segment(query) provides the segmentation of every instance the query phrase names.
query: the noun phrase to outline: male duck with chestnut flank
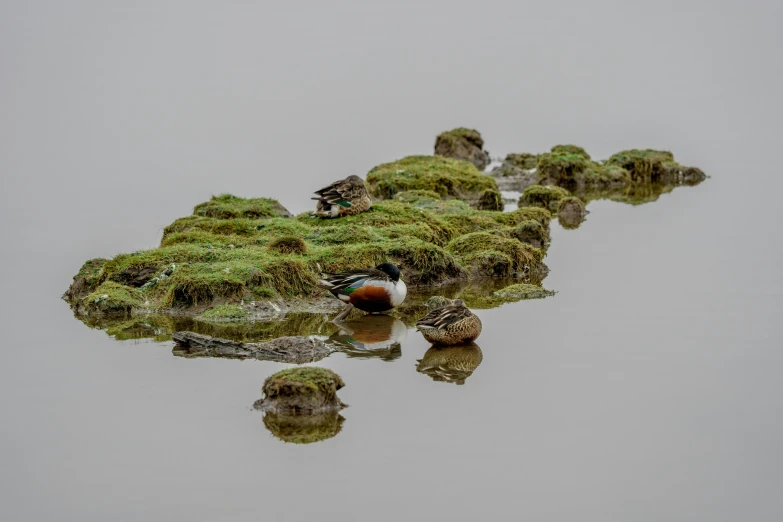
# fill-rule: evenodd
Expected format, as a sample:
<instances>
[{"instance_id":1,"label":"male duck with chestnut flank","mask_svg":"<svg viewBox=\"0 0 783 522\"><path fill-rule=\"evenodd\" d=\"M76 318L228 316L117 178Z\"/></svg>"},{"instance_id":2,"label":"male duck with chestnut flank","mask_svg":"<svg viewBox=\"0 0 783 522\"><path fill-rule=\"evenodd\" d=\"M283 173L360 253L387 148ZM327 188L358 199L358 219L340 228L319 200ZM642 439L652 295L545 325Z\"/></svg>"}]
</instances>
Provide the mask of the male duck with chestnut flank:
<instances>
[{"instance_id":1,"label":"male duck with chestnut flank","mask_svg":"<svg viewBox=\"0 0 783 522\"><path fill-rule=\"evenodd\" d=\"M319 197L313 199L318 201L316 210L314 215L323 218L333 218L365 212L372 206L372 202L364 182L359 176L353 175L341 180L337 181L320 190L315 192Z\"/></svg>"},{"instance_id":2,"label":"male duck with chestnut flank","mask_svg":"<svg viewBox=\"0 0 783 522\"><path fill-rule=\"evenodd\" d=\"M443 306L433 310L417 322L417 328L428 342L437 345L455 345L473 342L480 335L482 328L481 320L467 308L463 300L456 299Z\"/></svg>"},{"instance_id":3,"label":"male duck with chestnut flank","mask_svg":"<svg viewBox=\"0 0 783 522\"><path fill-rule=\"evenodd\" d=\"M319 282L337 298L346 303L345 309L332 321L337 322L344 320L354 307L366 312L373 313L388 311L400 305L404 300L407 294L407 288L405 282L401 279L399 269L391 263L382 263L374 268L366 269L355 269L335 274L323 274L323 278Z\"/></svg>"}]
</instances>

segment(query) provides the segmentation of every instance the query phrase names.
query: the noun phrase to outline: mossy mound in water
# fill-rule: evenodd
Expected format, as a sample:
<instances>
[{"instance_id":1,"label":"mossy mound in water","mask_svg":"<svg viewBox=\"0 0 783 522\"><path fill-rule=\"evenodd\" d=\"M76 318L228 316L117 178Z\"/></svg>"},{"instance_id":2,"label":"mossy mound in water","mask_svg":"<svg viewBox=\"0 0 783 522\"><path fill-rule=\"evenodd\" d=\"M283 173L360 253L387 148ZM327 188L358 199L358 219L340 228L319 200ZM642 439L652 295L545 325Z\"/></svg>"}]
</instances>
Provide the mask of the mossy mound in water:
<instances>
[{"instance_id":1,"label":"mossy mound in water","mask_svg":"<svg viewBox=\"0 0 783 522\"><path fill-rule=\"evenodd\" d=\"M549 185L533 185L526 188L519 200L518 207L533 206L537 206L545 208L551 211L555 211L560 201L565 198L571 195L569 191L561 187Z\"/></svg>"},{"instance_id":2,"label":"mossy mound in water","mask_svg":"<svg viewBox=\"0 0 783 522\"><path fill-rule=\"evenodd\" d=\"M522 222L535 221L541 228L548 229L551 213L541 208L527 208L509 212L475 210L462 200L440 198L438 192L419 189L399 192L395 200L377 202L367 213L330 220L318 219L305 214L292 218L282 217L284 210L271 217L246 218L247 208L258 210L258 205L241 198L222 196L196 208L203 215L205 208L220 209L215 215L232 217L194 215L179 219L165 228L160 248L119 255L112 259L93 259L84 264L65 296L78 315L104 315L159 311L198 314L215 305L238 305L242 303L265 303L265 310L280 309L293 300L312 300L324 295L317 282L321 272L338 272L349 268L370 267L389 260L399 266L407 283L412 286L444 283L491 274L500 275L519 272L520 263L514 252L521 250L531 273L539 271L543 253L520 244L513 232ZM475 244L473 253L461 248L458 255L447 247L460 237L477 232L491 233L497 240ZM492 270L476 270L477 266L489 267L489 260L477 264L476 259L491 260Z\"/></svg>"},{"instance_id":3,"label":"mossy mound in water","mask_svg":"<svg viewBox=\"0 0 783 522\"><path fill-rule=\"evenodd\" d=\"M590 156L583 148L573 145L556 145L548 152L538 155L526 153L508 155L502 165L491 172L504 190L522 190L532 185L554 185L566 188L584 200L603 198L636 204L646 202L650 199L628 197L627 192L636 193L634 186L649 185L664 187L658 194L680 185L695 185L707 178L699 168L679 165L670 152L650 149L635 149L618 152L605 161L593 161Z\"/></svg>"},{"instance_id":4,"label":"mossy mound in water","mask_svg":"<svg viewBox=\"0 0 783 522\"><path fill-rule=\"evenodd\" d=\"M489 154L483 150L484 142L479 132L473 129L463 128L457 128L455 129L441 133L436 139L434 150L435 155L452 158L469 162L476 166L477 169L483 170L490 162Z\"/></svg>"},{"instance_id":5,"label":"mossy mound in water","mask_svg":"<svg viewBox=\"0 0 783 522\"><path fill-rule=\"evenodd\" d=\"M280 371L267 378L264 383L262 390L265 396L262 400L256 402L256 408L275 413L294 413L315 414L330 411L338 411L346 406L339 400L336 392L346 385L338 374L329 369L317 367L298 367Z\"/></svg>"},{"instance_id":6,"label":"mossy mound in water","mask_svg":"<svg viewBox=\"0 0 783 522\"><path fill-rule=\"evenodd\" d=\"M461 199L476 206L485 190L498 190L494 179L479 172L474 165L467 162L439 156L410 156L394 162L380 165L372 169L367 176L367 183L372 195L381 199L390 199L400 192L415 190L425 190L435 192L444 199Z\"/></svg>"},{"instance_id":7,"label":"mossy mound in water","mask_svg":"<svg viewBox=\"0 0 783 522\"><path fill-rule=\"evenodd\" d=\"M518 284L512 285L493 293L497 297L505 300L514 301L529 299L537 299L554 295L555 292L547 290L539 286L525 283L520 283Z\"/></svg>"},{"instance_id":8,"label":"mossy mound in water","mask_svg":"<svg viewBox=\"0 0 783 522\"><path fill-rule=\"evenodd\" d=\"M310 415L302 415L267 412L264 416L263 423L272 435L284 442L296 444L308 444L332 438L340 432L345 419L336 410L322 413Z\"/></svg>"}]
</instances>

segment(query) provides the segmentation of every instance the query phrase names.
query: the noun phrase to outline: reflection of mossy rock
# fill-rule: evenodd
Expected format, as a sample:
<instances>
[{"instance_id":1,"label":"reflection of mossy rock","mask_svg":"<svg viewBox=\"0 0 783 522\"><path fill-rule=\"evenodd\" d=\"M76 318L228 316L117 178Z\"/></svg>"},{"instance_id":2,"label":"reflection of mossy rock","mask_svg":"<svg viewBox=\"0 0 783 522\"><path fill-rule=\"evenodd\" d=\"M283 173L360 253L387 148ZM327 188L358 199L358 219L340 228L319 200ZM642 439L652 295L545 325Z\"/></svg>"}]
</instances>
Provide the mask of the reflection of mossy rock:
<instances>
[{"instance_id":1,"label":"reflection of mossy rock","mask_svg":"<svg viewBox=\"0 0 783 522\"><path fill-rule=\"evenodd\" d=\"M544 186L540 185L533 185L526 188L519 199L518 207L535 206L546 208L551 211L555 211L558 207L560 200L570 196L569 191L561 187L549 185Z\"/></svg>"},{"instance_id":2,"label":"reflection of mossy rock","mask_svg":"<svg viewBox=\"0 0 783 522\"><path fill-rule=\"evenodd\" d=\"M479 132L473 129L457 128L450 131L441 133L436 139L434 150L435 155L452 158L469 162L475 165L479 170L483 170L490 162L489 153L483 150L484 142Z\"/></svg>"},{"instance_id":3,"label":"reflection of mossy rock","mask_svg":"<svg viewBox=\"0 0 783 522\"><path fill-rule=\"evenodd\" d=\"M401 192L415 190L427 190L437 193L444 199L462 199L475 206L485 190L497 190L497 185L494 179L481 173L470 163L440 156L410 156L397 161L376 166L368 173L367 183L373 196L382 199L389 199Z\"/></svg>"},{"instance_id":4,"label":"reflection of mossy rock","mask_svg":"<svg viewBox=\"0 0 783 522\"><path fill-rule=\"evenodd\" d=\"M263 421L266 428L277 438L285 442L297 444L309 444L331 438L340 433L345 418L336 411L330 411L312 415L300 415L269 412L265 413Z\"/></svg>"},{"instance_id":5,"label":"reflection of mossy rock","mask_svg":"<svg viewBox=\"0 0 783 522\"><path fill-rule=\"evenodd\" d=\"M214 357L267 360L298 364L313 362L322 359L330 354L332 350L319 339L310 337L298 336L279 337L263 343L244 343L192 332L183 331L172 333L172 339L177 343L172 353L181 357Z\"/></svg>"},{"instance_id":6,"label":"reflection of mossy rock","mask_svg":"<svg viewBox=\"0 0 783 522\"><path fill-rule=\"evenodd\" d=\"M298 367L280 371L267 378L264 383L262 390L265 396L261 401L257 401L256 408L277 413L293 413L314 414L329 411L338 411L346 406L339 400L336 392L344 386L342 379L333 371L325 368L315 367Z\"/></svg>"},{"instance_id":7,"label":"reflection of mossy rock","mask_svg":"<svg viewBox=\"0 0 783 522\"><path fill-rule=\"evenodd\" d=\"M573 229L578 228L585 219L587 212L585 205L579 198L573 197L568 197L559 201L557 211L557 213L561 226L568 229Z\"/></svg>"},{"instance_id":8,"label":"reflection of mossy rock","mask_svg":"<svg viewBox=\"0 0 783 522\"><path fill-rule=\"evenodd\" d=\"M417 371L428 375L435 381L448 382L460 385L464 384L466 379L470 377L483 360L483 355L479 346L472 344L444 347L432 347L427 350L422 358L417 363Z\"/></svg>"},{"instance_id":9,"label":"reflection of mossy rock","mask_svg":"<svg viewBox=\"0 0 783 522\"><path fill-rule=\"evenodd\" d=\"M554 295L555 292L547 290L539 286L525 283L518 283L520 284L511 285L492 294L506 301L515 301L527 299L538 299Z\"/></svg>"}]
</instances>

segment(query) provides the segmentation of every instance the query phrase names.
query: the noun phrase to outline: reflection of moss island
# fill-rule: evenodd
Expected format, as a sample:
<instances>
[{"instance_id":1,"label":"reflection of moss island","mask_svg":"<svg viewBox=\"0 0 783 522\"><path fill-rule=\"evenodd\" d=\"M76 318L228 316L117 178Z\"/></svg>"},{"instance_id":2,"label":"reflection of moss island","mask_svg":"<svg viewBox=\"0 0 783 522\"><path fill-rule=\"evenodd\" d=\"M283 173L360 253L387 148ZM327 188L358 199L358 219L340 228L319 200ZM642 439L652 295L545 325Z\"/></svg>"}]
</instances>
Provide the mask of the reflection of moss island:
<instances>
[{"instance_id":1,"label":"reflection of moss island","mask_svg":"<svg viewBox=\"0 0 783 522\"><path fill-rule=\"evenodd\" d=\"M311 299L324 295L318 284L319 273L371 266L387 260L399 265L409 286L435 284L491 276L541 272L543 252L516 239L515 230L523 223L537 223L547 237L551 214L542 208L524 208L509 212L476 210L463 201L452 199L465 188L462 178L447 169L431 175L451 182L432 186L440 191L417 188L410 191L395 190L395 200L377 202L367 213L330 220L314 218L307 213L294 217L284 217L288 212L272 200L219 196L196 207L197 214L179 219L165 228L160 248L119 255L110 260L94 259L85 263L65 296L79 315L124 314L153 311L202 312L211 305L231 305L269 300ZM479 173L467 162L436 158L461 171L468 171L476 186L495 185L492 179ZM213 310L205 313L203 319L229 320ZM428 158L422 164L432 166Z\"/></svg>"},{"instance_id":2,"label":"reflection of moss island","mask_svg":"<svg viewBox=\"0 0 783 522\"><path fill-rule=\"evenodd\" d=\"M276 437L285 442L297 444L308 444L332 438L340 432L345 418L335 411L311 415L296 415L267 412L264 416L263 422L266 428Z\"/></svg>"}]
</instances>

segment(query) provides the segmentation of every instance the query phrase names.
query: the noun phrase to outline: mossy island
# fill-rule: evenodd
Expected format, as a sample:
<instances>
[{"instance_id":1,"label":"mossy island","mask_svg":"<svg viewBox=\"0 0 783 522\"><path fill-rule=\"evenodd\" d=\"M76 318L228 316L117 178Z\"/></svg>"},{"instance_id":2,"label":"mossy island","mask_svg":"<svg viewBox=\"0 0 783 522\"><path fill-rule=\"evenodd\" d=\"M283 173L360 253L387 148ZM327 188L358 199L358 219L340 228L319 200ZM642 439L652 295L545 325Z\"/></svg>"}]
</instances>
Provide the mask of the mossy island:
<instances>
[{"instance_id":1,"label":"mossy island","mask_svg":"<svg viewBox=\"0 0 783 522\"><path fill-rule=\"evenodd\" d=\"M678 165L671 153L646 149L622 151L598 163L581 147L561 144L542 154L510 153L503 164L489 175L478 170L469 153L466 157L446 157L442 143L462 140L483 151L483 139L472 129L456 129L438 137L442 155L410 156L372 168L366 176L367 187L375 201L368 212L334 219L316 218L309 211L294 216L274 199L239 197L223 193L195 206L192 215L178 219L165 228L159 248L85 261L64 296L78 317L90 326L107 328L119 338L142 334L161 339L183 328L209 335L222 335L229 327L262 321L292 323L298 329L269 326L246 328L231 337L241 341L267 339L272 335L331 335L335 331L323 326L323 314L332 314L342 306L318 285L319 274L392 262L400 268L410 288L407 300L391 313L410 326L426 311L426 300L434 294L464 299L469 307L482 308L526 298L524 292L501 290L520 283L534 288L528 295L551 296L540 286L548 271L544 260L550 240L550 221L557 216L564 228L575 228L585 219L585 203L600 196L635 203L652 200L677 185L698 183L706 177L700 169ZM498 184L512 178L525 183L517 210L505 211Z\"/></svg>"},{"instance_id":2,"label":"mossy island","mask_svg":"<svg viewBox=\"0 0 783 522\"><path fill-rule=\"evenodd\" d=\"M338 411L347 406L340 401L336 392L346 385L338 374L329 369L317 367L306 366L282 370L268 377L263 384L262 391L265 396L254 404L255 409L278 414L302 414L309 415Z\"/></svg>"}]
</instances>

